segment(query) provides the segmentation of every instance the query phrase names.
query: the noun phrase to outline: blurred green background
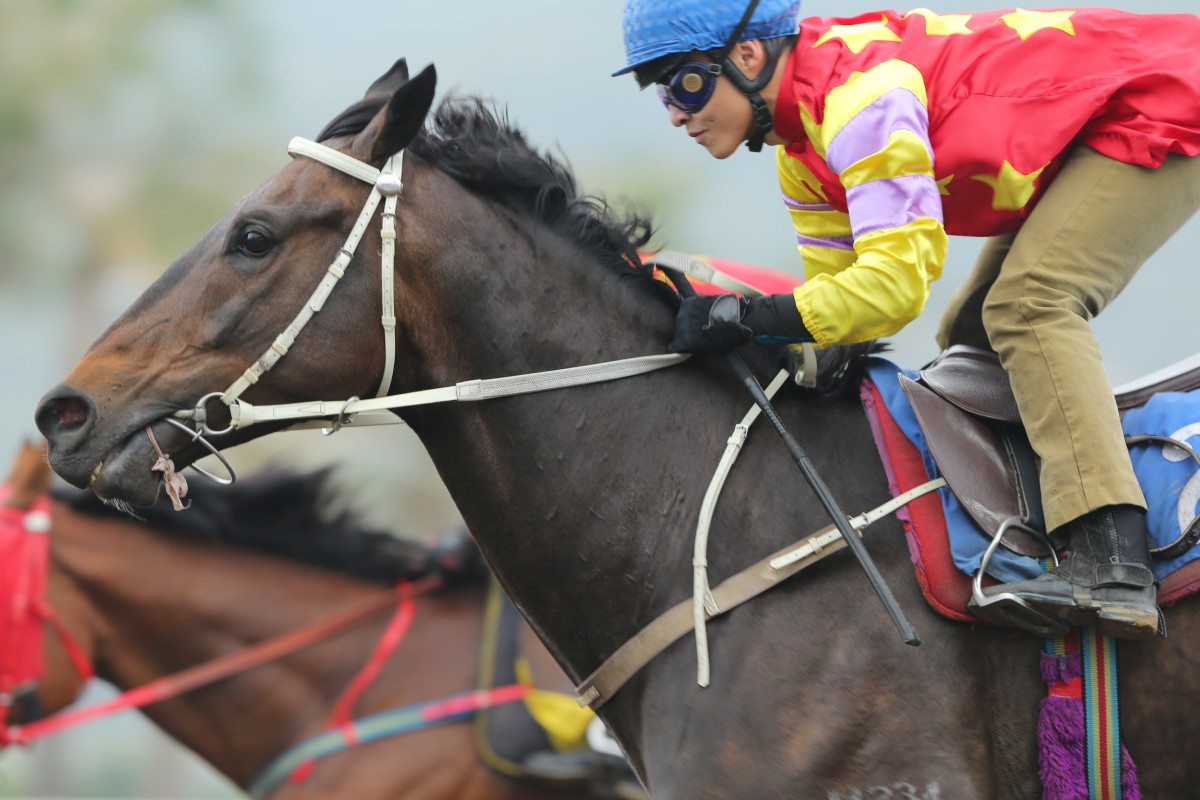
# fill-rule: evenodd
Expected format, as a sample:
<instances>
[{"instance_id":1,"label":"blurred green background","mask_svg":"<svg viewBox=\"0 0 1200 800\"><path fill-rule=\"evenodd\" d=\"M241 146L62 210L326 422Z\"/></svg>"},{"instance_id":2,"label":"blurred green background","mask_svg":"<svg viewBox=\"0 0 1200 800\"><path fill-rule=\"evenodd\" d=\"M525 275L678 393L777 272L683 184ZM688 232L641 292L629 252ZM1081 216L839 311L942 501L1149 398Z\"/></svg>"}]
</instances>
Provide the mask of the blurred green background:
<instances>
[{"instance_id":1,"label":"blurred green background","mask_svg":"<svg viewBox=\"0 0 1200 800\"><path fill-rule=\"evenodd\" d=\"M12 454L21 438L37 436L31 417L37 399L60 380L99 332L226 209L286 163L285 145L292 135L312 136L402 55L414 70L435 61L440 78L439 93L481 94L497 101L536 144L570 160L584 189L653 214L660 246L741 260L800 274L794 239L775 184L772 156L745 153L718 163L671 126L653 93L638 93L632 79L608 77L622 63L621 0L538 0L430 2L168 0L1 0L0 10L0 336L4 368L0 394L0 443ZM0 754L0 797L237 797L221 778L165 739L134 713L128 713L39 744L31 751ZM315 432L281 435L232 451L235 466L247 470L269 462L301 466L336 463L349 501L380 526L404 535L439 530L457 521L455 511L415 437L399 426L382 434L349 430L327 440ZM1200 228L1194 220L1096 323L1112 380L1119 384L1195 352L1194 291ZM939 312L979 247L977 241L958 239L926 314L894 340L896 362L914 367L935 355L931 334ZM874 9L875 3L805 0L804 15L849 15ZM1091 3L1144 12L1197 11L1195 0ZM984 10L996 3L929 2L939 12ZM102 698L108 690L98 686L87 699Z\"/></svg>"}]
</instances>

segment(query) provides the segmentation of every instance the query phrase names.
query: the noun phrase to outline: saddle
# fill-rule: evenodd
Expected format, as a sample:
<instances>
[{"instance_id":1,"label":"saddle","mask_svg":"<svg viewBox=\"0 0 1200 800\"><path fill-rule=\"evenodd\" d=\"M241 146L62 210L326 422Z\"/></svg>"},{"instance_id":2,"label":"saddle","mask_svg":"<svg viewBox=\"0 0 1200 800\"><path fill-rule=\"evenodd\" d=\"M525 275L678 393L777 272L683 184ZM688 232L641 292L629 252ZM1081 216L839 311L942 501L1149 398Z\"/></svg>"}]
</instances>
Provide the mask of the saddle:
<instances>
[{"instance_id":1,"label":"saddle","mask_svg":"<svg viewBox=\"0 0 1200 800\"><path fill-rule=\"evenodd\" d=\"M1033 530L1044 530L1037 459L1022 426L1008 376L993 353L956 344L919 372L917 380L901 375L900 384L913 409L940 472L971 518L990 537L994 537L1005 522L1016 517ZM1002 544L1020 555L1037 556L1046 554L1046 546L1030 534L1016 529L1004 532Z\"/></svg>"},{"instance_id":2,"label":"saddle","mask_svg":"<svg viewBox=\"0 0 1200 800\"><path fill-rule=\"evenodd\" d=\"M967 515L994 544L984 557L985 566L996 545L1017 554L1037 558L1049 557L1065 543L1046 537L1038 476L1040 463L1023 429L1009 379L993 352L956 344L912 377L902 374L897 377L940 473ZM1145 405L1152 397L1163 392L1185 392L1200 387L1200 358L1174 366L1114 392L1122 416ZM1181 526L1179 538L1151 549L1156 558L1167 560L1181 556L1200 540L1200 514ZM1159 597L1169 602L1173 590L1177 599L1195 589L1200 574L1200 565L1163 582ZM1200 464L1200 457L1184 443L1159 435L1126 436L1131 447L1159 442Z\"/></svg>"}]
</instances>

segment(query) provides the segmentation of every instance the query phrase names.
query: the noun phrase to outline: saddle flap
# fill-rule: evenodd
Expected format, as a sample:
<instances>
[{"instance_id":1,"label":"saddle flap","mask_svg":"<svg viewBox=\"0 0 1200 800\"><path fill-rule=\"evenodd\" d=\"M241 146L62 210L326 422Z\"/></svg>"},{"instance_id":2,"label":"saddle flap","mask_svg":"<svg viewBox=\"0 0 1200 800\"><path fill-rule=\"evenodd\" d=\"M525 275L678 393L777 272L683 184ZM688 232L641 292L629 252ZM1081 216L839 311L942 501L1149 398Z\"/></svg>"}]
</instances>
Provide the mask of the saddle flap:
<instances>
[{"instance_id":1,"label":"saddle flap","mask_svg":"<svg viewBox=\"0 0 1200 800\"><path fill-rule=\"evenodd\" d=\"M1008 375L993 352L962 345L954 345L946 350L920 372L920 381L949 402L971 414L1019 425L1020 416Z\"/></svg>"},{"instance_id":2,"label":"saddle flap","mask_svg":"<svg viewBox=\"0 0 1200 800\"><path fill-rule=\"evenodd\" d=\"M899 382L910 403L941 474L970 517L989 536L994 536L1004 521L1014 516L1024 520L1036 520L1040 515L1040 503L1032 502L1023 491L1014 451L995 430L982 420L918 382L901 374ZM1018 530L1010 530L1005 535L1003 544L1021 555L1038 556L1044 554L1045 548L1034 538Z\"/></svg>"}]
</instances>

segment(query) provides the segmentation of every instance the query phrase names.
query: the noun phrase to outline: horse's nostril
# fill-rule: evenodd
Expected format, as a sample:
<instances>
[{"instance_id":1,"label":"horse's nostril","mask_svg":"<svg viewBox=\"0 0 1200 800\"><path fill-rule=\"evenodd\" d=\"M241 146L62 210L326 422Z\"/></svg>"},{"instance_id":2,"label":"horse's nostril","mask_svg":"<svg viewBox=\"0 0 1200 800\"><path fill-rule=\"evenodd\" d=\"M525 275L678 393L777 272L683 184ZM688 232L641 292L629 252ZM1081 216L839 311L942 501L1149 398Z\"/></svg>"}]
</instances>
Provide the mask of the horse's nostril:
<instances>
[{"instance_id":1,"label":"horse's nostril","mask_svg":"<svg viewBox=\"0 0 1200 800\"><path fill-rule=\"evenodd\" d=\"M70 429L78 427L87 421L89 414L89 407L81 399L73 397L55 399L47 405L47 413L53 417L61 428Z\"/></svg>"},{"instance_id":2,"label":"horse's nostril","mask_svg":"<svg viewBox=\"0 0 1200 800\"><path fill-rule=\"evenodd\" d=\"M39 429L51 444L61 441L60 437L68 435L81 435L89 428L95 417L95 407L86 396L72 390L60 387L42 400L35 414L35 419Z\"/></svg>"}]
</instances>

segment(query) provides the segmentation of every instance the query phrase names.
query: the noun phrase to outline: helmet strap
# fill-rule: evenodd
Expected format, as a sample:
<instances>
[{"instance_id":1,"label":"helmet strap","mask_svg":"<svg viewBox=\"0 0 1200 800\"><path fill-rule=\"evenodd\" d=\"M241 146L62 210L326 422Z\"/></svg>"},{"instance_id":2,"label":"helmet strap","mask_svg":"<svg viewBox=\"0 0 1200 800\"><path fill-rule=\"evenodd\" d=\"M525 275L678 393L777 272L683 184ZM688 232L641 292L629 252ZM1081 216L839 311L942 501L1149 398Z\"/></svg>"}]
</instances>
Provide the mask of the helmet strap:
<instances>
[{"instance_id":1,"label":"helmet strap","mask_svg":"<svg viewBox=\"0 0 1200 800\"><path fill-rule=\"evenodd\" d=\"M766 59L763 67L753 79L747 77L726 54L722 61L723 73L750 101L754 115L755 131L747 142L747 147L753 152L760 152L763 146L765 137L773 128L773 121L769 108L760 93L772 79L780 56L785 48L795 40L794 35L761 40L766 54Z\"/></svg>"},{"instance_id":2,"label":"helmet strap","mask_svg":"<svg viewBox=\"0 0 1200 800\"><path fill-rule=\"evenodd\" d=\"M718 51L719 55L712 60L717 63L721 63L728 59L728 55L739 41L742 34L748 25L760 0L750 0L741 18L723 47Z\"/></svg>"},{"instance_id":3,"label":"helmet strap","mask_svg":"<svg viewBox=\"0 0 1200 800\"><path fill-rule=\"evenodd\" d=\"M748 95L754 114L755 130L746 143L747 148L752 152L760 152L765 142L765 137L773 128L773 120L766 102L758 92Z\"/></svg>"}]
</instances>

